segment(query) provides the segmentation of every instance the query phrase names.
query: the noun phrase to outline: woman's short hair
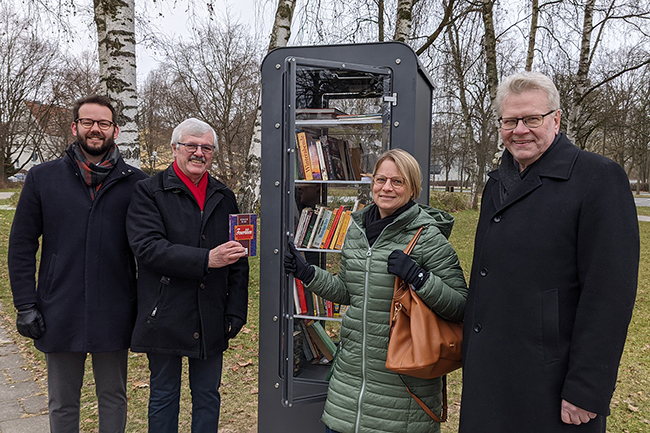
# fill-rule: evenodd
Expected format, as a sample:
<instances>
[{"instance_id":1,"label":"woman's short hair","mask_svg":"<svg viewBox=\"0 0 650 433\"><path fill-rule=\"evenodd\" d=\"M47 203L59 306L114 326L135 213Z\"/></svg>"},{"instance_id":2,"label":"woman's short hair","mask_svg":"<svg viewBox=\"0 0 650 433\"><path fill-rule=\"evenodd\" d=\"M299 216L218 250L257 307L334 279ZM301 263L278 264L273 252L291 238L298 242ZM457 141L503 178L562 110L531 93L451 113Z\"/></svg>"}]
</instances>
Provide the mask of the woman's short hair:
<instances>
[{"instance_id":1,"label":"woman's short hair","mask_svg":"<svg viewBox=\"0 0 650 433\"><path fill-rule=\"evenodd\" d=\"M198 137L210 132L213 134L213 143L216 151L218 148L218 144L216 132L214 130L208 123L195 118L188 118L179 124L173 131L171 138L171 143L172 147L183 139L183 137L190 136L194 136Z\"/></svg>"},{"instance_id":2,"label":"woman's short hair","mask_svg":"<svg viewBox=\"0 0 650 433\"><path fill-rule=\"evenodd\" d=\"M547 96L549 110L560 110L560 95L555 85L551 79L545 75L537 72L524 71L505 78L498 87L495 102L496 111L498 116L502 116L502 104L504 99L511 94L520 94L527 91L542 90Z\"/></svg>"},{"instance_id":3,"label":"woman's short hair","mask_svg":"<svg viewBox=\"0 0 650 433\"><path fill-rule=\"evenodd\" d=\"M411 194L412 199L417 198L420 194L422 189L421 170L419 164L411 154L401 149L391 149L380 155L373 169L373 175L375 175L379 167L385 160L389 159L393 161L404 178Z\"/></svg>"}]
</instances>

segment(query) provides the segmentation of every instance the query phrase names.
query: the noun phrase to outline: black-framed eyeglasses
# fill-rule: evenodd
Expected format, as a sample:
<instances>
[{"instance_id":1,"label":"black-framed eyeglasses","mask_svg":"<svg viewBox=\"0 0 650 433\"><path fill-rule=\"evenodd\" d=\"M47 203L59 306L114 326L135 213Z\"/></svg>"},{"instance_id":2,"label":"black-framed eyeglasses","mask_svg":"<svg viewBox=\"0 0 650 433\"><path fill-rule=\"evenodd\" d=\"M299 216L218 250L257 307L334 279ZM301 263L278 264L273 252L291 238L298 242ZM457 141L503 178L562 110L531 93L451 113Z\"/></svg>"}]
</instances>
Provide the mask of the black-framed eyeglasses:
<instances>
[{"instance_id":1,"label":"black-framed eyeglasses","mask_svg":"<svg viewBox=\"0 0 650 433\"><path fill-rule=\"evenodd\" d=\"M399 189L405 186L406 180L402 177L395 177L389 178L385 176L381 175L374 175L373 180L375 184L383 187L388 180L394 189Z\"/></svg>"},{"instance_id":2,"label":"black-framed eyeglasses","mask_svg":"<svg viewBox=\"0 0 650 433\"><path fill-rule=\"evenodd\" d=\"M79 118L75 121L82 125L86 129L91 129L96 122L100 130L108 130L115 123L107 120L95 120L88 118Z\"/></svg>"},{"instance_id":3,"label":"black-framed eyeglasses","mask_svg":"<svg viewBox=\"0 0 650 433\"><path fill-rule=\"evenodd\" d=\"M200 145L193 143L183 143L179 142L176 144L184 146L186 150L190 153L195 153L198 149L200 147L202 151L202 153L207 154L211 154L215 151L215 146L213 145Z\"/></svg>"},{"instance_id":4,"label":"black-framed eyeglasses","mask_svg":"<svg viewBox=\"0 0 650 433\"><path fill-rule=\"evenodd\" d=\"M542 126L544 122L544 118L549 115L557 111L557 109L554 109L545 114L539 115L532 115L519 118L505 118L501 117L497 120L499 120L501 129L506 130L515 130L520 120L522 121L524 125L528 128L536 128Z\"/></svg>"}]
</instances>

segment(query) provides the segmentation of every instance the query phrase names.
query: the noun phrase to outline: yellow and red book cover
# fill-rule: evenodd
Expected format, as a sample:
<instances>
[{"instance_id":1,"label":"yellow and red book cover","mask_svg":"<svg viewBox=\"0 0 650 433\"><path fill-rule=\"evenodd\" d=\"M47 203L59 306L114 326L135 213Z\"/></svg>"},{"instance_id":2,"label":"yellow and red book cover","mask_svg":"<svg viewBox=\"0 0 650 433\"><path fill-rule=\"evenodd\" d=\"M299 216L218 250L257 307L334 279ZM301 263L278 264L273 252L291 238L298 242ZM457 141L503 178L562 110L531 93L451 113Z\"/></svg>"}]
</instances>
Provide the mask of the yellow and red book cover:
<instances>
[{"instance_id":1,"label":"yellow and red book cover","mask_svg":"<svg viewBox=\"0 0 650 433\"><path fill-rule=\"evenodd\" d=\"M229 214L229 230L230 240L235 240L245 247L247 252L246 256L256 256L257 244L257 214Z\"/></svg>"}]
</instances>

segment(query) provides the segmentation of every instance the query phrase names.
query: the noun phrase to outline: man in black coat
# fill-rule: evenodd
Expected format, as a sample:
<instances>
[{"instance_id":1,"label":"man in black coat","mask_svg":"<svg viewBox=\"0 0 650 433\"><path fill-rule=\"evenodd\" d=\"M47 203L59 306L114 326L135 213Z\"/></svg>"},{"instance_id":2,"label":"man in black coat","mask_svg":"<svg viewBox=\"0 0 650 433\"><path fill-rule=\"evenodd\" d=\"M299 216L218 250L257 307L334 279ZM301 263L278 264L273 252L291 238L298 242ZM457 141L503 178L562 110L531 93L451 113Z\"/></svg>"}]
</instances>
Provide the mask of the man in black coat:
<instances>
[{"instance_id":1,"label":"man in black coat","mask_svg":"<svg viewBox=\"0 0 650 433\"><path fill-rule=\"evenodd\" d=\"M35 166L28 172L15 214L9 241L8 264L14 304L18 311L16 326L22 335L34 339L36 348L45 352L48 374L50 429L54 432L79 432L79 401L87 353L91 353L98 400L100 433L124 432L127 408L126 386L127 356L136 310L135 261L128 244L125 226L126 214L133 188L136 182L147 177L140 170L125 164L114 141L120 131L115 122L115 111L107 97L91 96L76 102L73 108L72 134L77 137L60 159ZM36 257L41 235L42 241L38 286L35 281Z\"/></svg>"},{"instance_id":2,"label":"man in black coat","mask_svg":"<svg viewBox=\"0 0 650 433\"><path fill-rule=\"evenodd\" d=\"M538 73L522 73L506 78L498 89L496 104L505 149L499 169L491 173L483 194L464 322L463 362L463 391L460 420L460 433L540 433L583 432L604 433L606 420L635 299L639 258L639 234L635 206L625 171L610 159L576 148L560 131L559 93L550 78Z\"/></svg>"},{"instance_id":3,"label":"man in black coat","mask_svg":"<svg viewBox=\"0 0 650 433\"><path fill-rule=\"evenodd\" d=\"M234 194L223 184L208 174L216 144L216 133L207 123L192 118L184 121L173 130L171 144L176 159L166 170L136 185L128 215L127 230L130 244L138 261L138 314L132 340L132 351L148 353L150 373L149 431L157 433L177 432L180 392L182 356L189 357L189 379L192 396L192 432L216 432L218 427L220 400L219 388L221 377L223 353L228 346L228 340L235 337L246 321L248 297L248 263L244 246L229 239L229 214L239 213Z\"/></svg>"}]
</instances>

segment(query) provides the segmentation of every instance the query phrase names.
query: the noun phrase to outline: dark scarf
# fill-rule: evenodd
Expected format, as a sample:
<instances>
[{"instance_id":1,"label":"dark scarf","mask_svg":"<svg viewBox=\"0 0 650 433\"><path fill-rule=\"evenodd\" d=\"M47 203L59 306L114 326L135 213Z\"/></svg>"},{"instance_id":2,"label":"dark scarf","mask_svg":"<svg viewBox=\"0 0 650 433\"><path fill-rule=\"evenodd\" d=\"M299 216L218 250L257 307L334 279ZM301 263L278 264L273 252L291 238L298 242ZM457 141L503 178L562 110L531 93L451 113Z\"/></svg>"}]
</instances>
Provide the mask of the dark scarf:
<instances>
[{"instance_id":1,"label":"dark scarf","mask_svg":"<svg viewBox=\"0 0 650 433\"><path fill-rule=\"evenodd\" d=\"M522 181L522 180L530 171L531 167L535 166L541 159L553 149L559 140L561 134L557 134L552 144L540 157L521 172L519 170L520 167L518 162L513 157L511 153L506 148L503 153L501 163L498 169L499 175L499 192L500 204L504 203L508 196L513 193Z\"/></svg>"},{"instance_id":2,"label":"dark scarf","mask_svg":"<svg viewBox=\"0 0 650 433\"><path fill-rule=\"evenodd\" d=\"M414 200L410 200L406 204L399 208L392 214L385 217L381 218L378 207L374 204L366 213L364 223L365 223L366 235L370 246L372 246L385 227L394 221L399 216L415 204Z\"/></svg>"},{"instance_id":3,"label":"dark scarf","mask_svg":"<svg viewBox=\"0 0 650 433\"><path fill-rule=\"evenodd\" d=\"M72 146L75 158L85 182L89 189L91 199L94 200L104 181L110 172L117 163L120 155L119 151L116 145L112 146L98 164L91 163L82 152L78 143L74 142Z\"/></svg>"}]
</instances>

